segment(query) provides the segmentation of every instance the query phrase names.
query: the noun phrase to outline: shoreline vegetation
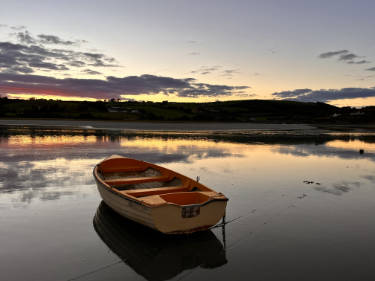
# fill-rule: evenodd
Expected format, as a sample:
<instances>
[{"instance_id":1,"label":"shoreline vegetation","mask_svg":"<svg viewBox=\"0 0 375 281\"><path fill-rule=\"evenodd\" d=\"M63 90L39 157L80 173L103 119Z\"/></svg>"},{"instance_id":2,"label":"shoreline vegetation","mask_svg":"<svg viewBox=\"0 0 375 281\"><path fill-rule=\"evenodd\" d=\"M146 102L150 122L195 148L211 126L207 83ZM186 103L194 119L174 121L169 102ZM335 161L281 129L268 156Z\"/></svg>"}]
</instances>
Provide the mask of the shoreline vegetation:
<instances>
[{"instance_id":1,"label":"shoreline vegetation","mask_svg":"<svg viewBox=\"0 0 375 281\"><path fill-rule=\"evenodd\" d=\"M270 100L255 100L221 101L205 103L181 103L164 101L160 102L148 102L108 100L104 101L68 101L37 99L32 98L28 100L16 99L9 99L5 97L0 99L0 119L38 119L115 121L184 122L228 122L251 123L268 123L281 124L285 123L300 124L326 124L347 125L360 124L365 127L371 125L375 120L375 105L361 108L345 107L338 107L323 103Z\"/></svg>"}]
</instances>

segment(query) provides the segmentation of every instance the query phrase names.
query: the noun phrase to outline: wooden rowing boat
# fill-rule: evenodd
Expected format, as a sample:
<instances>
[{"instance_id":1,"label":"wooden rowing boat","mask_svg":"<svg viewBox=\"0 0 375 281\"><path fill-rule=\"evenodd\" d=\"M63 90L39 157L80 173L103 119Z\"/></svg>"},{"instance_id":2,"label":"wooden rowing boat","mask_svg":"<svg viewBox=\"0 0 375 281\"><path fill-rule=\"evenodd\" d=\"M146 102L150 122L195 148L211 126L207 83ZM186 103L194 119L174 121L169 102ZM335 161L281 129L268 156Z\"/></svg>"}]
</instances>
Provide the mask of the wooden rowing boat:
<instances>
[{"instance_id":1,"label":"wooden rowing boat","mask_svg":"<svg viewBox=\"0 0 375 281\"><path fill-rule=\"evenodd\" d=\"M168 280L180 274L185 271L200 267L203 268L216 268L222 266L227 263L226 254L224 246L211 230L207 231L194 233L190 235L166 235L127 219L119 215L102 202L99 206L93 221L94 229L101 239L108 247L112 251L126 264L136 272L147 280L154 281Z\"/></svg>"},{"instance_id":2,"label":"wooden rowing boat","mask_svg":"<svg viewBox=\"0 0 375 281\"><path fill-rule=\"evenodd\" d=\"M228 199L221 193L216 192L198 182L178 173L154 164L120 156L114 155L96 165L93 171L100 195L106 204L119 214L123 216L161 232L170 234L189 233L207 229L216 224L225 214L225 210Z\"/></svg>"}]
</instances>

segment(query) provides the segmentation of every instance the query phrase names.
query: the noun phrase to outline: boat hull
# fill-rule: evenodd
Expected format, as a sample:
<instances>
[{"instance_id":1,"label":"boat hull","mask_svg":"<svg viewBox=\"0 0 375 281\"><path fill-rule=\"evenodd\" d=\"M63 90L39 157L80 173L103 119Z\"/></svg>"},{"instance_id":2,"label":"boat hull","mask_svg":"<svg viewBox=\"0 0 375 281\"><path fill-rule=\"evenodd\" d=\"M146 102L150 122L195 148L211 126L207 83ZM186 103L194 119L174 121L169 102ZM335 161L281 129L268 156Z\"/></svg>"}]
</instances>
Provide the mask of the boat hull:
<instances>
[{"instance_id":1,"label":"boat hull","mask_svg":"<svg viewBox=\"0 0 375 281\"><path fill-rule=\"evenodd\" d=\"M93 173L100 195L105 203L116 212L124 217L164 233L173 234L189 233L208 229L218 223L225 214L226 205L228 200L224 195L209 188L200 183L166 168L151 163L116 155L112 155L101 162L94 168Z\"/></svg>"},{"instance_id":2,"label":"boat hull","mask_svg":"<svg viewBox=\"0 0 375 281\"><path fill-rule=\"evenodd\" d=\"M121 195L113 191L96 179L96 181L99 193L103 200L109 207L122 216L159 231L168 234L175 234L190 233L198 231L206 230L218 223L225 214L227 200L213 200L199 206L199 215L192 217L183 217L182 215L184 206L174 205L166 205L155 207L146 206L137 201Z\"/></svg>"}]
</instances>

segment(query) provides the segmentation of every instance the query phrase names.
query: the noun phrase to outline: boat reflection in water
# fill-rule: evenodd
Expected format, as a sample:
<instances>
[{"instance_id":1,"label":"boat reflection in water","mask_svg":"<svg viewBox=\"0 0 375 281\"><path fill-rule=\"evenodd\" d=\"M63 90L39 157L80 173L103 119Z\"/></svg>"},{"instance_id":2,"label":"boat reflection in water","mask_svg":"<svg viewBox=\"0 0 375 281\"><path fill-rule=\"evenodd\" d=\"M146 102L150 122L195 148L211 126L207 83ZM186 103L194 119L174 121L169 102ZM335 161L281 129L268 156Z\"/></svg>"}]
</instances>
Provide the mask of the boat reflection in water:
<instances>
[{"instance_id":1,"label":"boat reflection in water","mask_svg":"<svg viewBox=\"0 0 375 281\"><path fill-rule=\"evenodd\" d=\"M111 209L103 202L101 202L94 218L94 228L104 243L128 265L139 274L148 280L167 280L188 269L192 269L199 266L203 268L214 268L219 267L227 263L225 250L222 243L218 239L212 231L203 231L188 235L166 235L124 218L119 215Z\"/></svg>"}]
</instances>

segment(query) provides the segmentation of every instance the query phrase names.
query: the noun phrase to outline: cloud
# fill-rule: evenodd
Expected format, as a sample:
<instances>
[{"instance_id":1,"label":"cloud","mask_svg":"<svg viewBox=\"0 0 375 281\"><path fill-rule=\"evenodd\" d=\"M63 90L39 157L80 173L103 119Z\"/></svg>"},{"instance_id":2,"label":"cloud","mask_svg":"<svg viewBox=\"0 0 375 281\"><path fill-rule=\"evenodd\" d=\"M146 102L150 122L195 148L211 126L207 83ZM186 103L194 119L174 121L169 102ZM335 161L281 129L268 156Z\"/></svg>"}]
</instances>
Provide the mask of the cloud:
<instances>
[{"instance_id":1,"label":"cloud","mask_svg":"<svg viewBox=\"0 0 375 281\"><path fill-rule=\"evenodd\" d=\"M220 69L221 68L223 67L219 65L214 65L216 66L202 66L198 69L192 71L190 72L194 74L197 73L203 75L211 74L211 73L216 71Z\"/></svg>"},{"instance_id":2,"label":"cloud","mask_svg":"<svg viewBox=\"0 0 375 281\"><path fill-rule=\"evenodd\" d=\"M192 56L199 55L201 54L198 52L191 52L187 54L190 55L194 55Z\"/></svg>"},{"instance_id":3,"label":"cloud","mask_svg":"<svg viewBox=\"0 0 375 281\"><path fill-rule=\"evenodd\" d=\"M354 60L363 57L353 53L347 50L340 50L338 51L332 51L319 54L318 58L325 59L334 57L338 57L338 61L342 61L347 63L350 64L361 64L370 63L370 61L364 60L356 61Z\"/></svg>"},{"instance_id":4,"label":"cloud","mask_svg":"<svg viewBox=\"0 0 375 281\"><path fill-rule=\"evenodd\" d=\"M253 94L247 93L240 93L236 95L239 97L249 98L253 98L257 96L257 94L251 93Z\"/></svg>"},{"instance_id":5,"label":"cloud","mask_svg":"<svg viewBox=\"0 0 375 281\"><path fill-rule=\"evenodd\" d=\"M77 61L72 61L68 63L70 66L79 67L83 67L87 64L85 62L76 60Z\"/></svg>"},{"instance_id":6,"label":"cloud","mask_svg":"<svg viewBox=\"0 0 375 281\"><path fill-rule=\"evenodd\" d=\"M58 69L60 68L56 65L60 65L62 60L65 62L70 60L70 58L61 53L50 51L39 46L34 45L28 46L21 44L16 44L9 42L0 42L0 70L4 72L8 72L12 73L17 72L26 73L18 70L23 68L27 69L32 72L37 69ZM61 62L51 62L51 60L59 61Z\"/></svg>"},{"instance_id":7,"label":"cloud","mask_svg":"<svg viewBox=\"0 0 375 281\"><path fill-rule=\"evenodd\" d=\"M354 59L359 57L358 55L351 53L347 53L349 54L344 54L340 55L339 60L344 61L352 61Z\"/></svg>"},{"instance_id":8,"label":"cloud","mask_svg":"<svg viewBox=\"0 0 375 281\"><path fill-rule=\"evenodd\" d=\"M18 40L22 43L31 44L35 44L36 42L36 41L30 34L27 30L22 32L22 31L15 34Z\"/></svg>"},{"instance_id":9,"label":"cloud","mask_svg":"<svg viewBox=\"0 0 375 281\"><path fill-rule=\"evenodd\" d=\"M36 44L38 41L30 35L28 31L15 33L19 43L5 42L0 42L0 71L10 73L30 73L39 69L44 70L54 70L56 71L69 70L69 67L84 67L88 66L97 67L115 67L119 66L114 58L106 56L105 54L100 53L82 52L68 49L54 48L48 48L40 44ZM73 42L71 41L62 41L59 38L60 42Z\"/></svg>"},{"instance_id":10,"label":"cloud","mask_svg":"<svg viewBox=\"0 0 375 281\"><path fill-rule=\"evenodd\" d=\"M222 71L222 76L224 76L230 79L231 78L232 78L234 74L238 74L239 72L239 70L237 69L227 69Z\"/></svg>"},{"instance_id":11,"label":"cloud","mask_svg":"<svg viewBox=\"0 0 375 281\"><path fill-rule=\"evenodd\" d=\"M92 53L87 52L79 54L83 56L83 57L91 62L89 65L93 66L108 67L115 67L119 66L114 62L116 62L114 58L108 57L106 55L99 53Z\"/></svg>"},{"instance_id":12,"label":"cloud","mask_svg":"<svg viewBox=\"0 0 375 281\"><path fill-rule=\"evenodd\" d=\"M375 71L375 67L370 68L366 69L368 71Z\"/></svg>"},{"instance_id":13,"label":"cloud","mask_svg":"<svg viewBox=\"0 0 375 281\"><path fill-rule=\"evenodd\" d=\"M103 73L96 71L90 69L86 69L82 72L92 75L99 75Z\"/></svg>"},{"instance_id":14,"label":"cloud","mask_svg":"<svg viewBox=\"0 0 375 281\"><path fill-rule=\"evenodd\" d=\"M73 41L69 40L65 40L55 35L40 34L35 37L32 36L25 26L12 26L11 29L19 32L9 34L15 36L17 36L16 37L20 43L33 44L41 44L41 45L45 44L64 45L69 46L74 45L78 45L82 43L87 43L87 41L85 40L75 40ZM3 27L7 27L5 24Z\"/></svg>"},{"instance_id":15,"label":"cloud","mask_svg":"<svg viewBox=\"0 0 375 281\"><path fill-rule=\"evenodd\" d=\"M223 66L219 65L215 65L213 66L201 66L201 67L190 72L190 73L194 74L207 75L214 73L215 73L218 75L227 77L229 79L233 77L233 75L239 73L239 69L223 69Z\"/></svg>"},{"instance_id":16,"label":"cloud","mask_svg":"<svg viewBox=\"0 0 375 281\"><path fill-rule=\"evenodd\" d=\"M353 88L331 89L312 90L310 89L299 89L292 91L288 91L276 92L271 95L283 99L298 101L307 102L318 102L316 101L324 102L334 100L347 99L362 98L375 97L375 87L370 88Z\"/></svg>"},{"instance_id":17,"label":"cloud","mask_svg":"<svg viewBox=\"0 0 375 281\"><path fill-rule=\"evenodd\" d=\"M177 95L181 97L191 97L196 98L202 96L208 96L213 97L218 96L239 95L243 94L245 90L249 88L248 86L236 86L218 85L214 85L202 83L195 83L197 84L192 84L192 87L189 87L178 91Z\"/></svg>"},{"instance_id":18,"label":"cloud","mask_svg":"<svg viewBox=\"0 0 375 281\"><path fill-rule=\"evenodd\" d=\"M119 66L115 59L98 52L84 52L72 49L72 47L76 47L83 43L88 42L84 40L66 40L54 35L40 34L35 37L23 26L12 26L11 29L17 31L9 35L16 37L17 43L9 41L4 42L0 42L0 71L8 73L31 73L38 70L49 71L61 71L68 70L72 67L117 67ZM69 49L64 49L65 46L70 47ZM51 44L55 48L50 48Z\"/></svg>"},{"instance_id":19,"label":"cloud","mask_svg":"<svg viewBox=\"0 0 375 281\"><path fill-rule=\"evenodd\" d=\"M361 64L372 63L369 61L365 60L361 60L359 61L349 61L348 64Z\"/></svg>"},{"instance_id":20,"label":"cloud","mask_svg":"<svg viewBox=\"0 0 375 281\"><path fill-rule=\"evenodd\" d=\"M17 25L19 26L10 26L10 29L15 30L15 31L22 30L26 29L26 26L22 25Z\"/></svg>"},{"instance_id":21,"label":"cloud","mask_svg":"<svg viewBox=\"0 0 375 281\"><path fill-rule=\"evenodd\" d=\"M296 89L291 91L287 91L277 92L273 93L272 95L283 98L296 97L310 92L313 90L305 88L307 89Z\"/></svg>"},{"instance_id":22,"label":"cloud","mask_svg":"<svg viewBox=\"0 0 375 281\"><path fill-rule=\"evenodd\" d=\"M40 39L40 43L49 44L53 44L70 45L74 45L78 43L77 41L64 40L58 37L59 36L51 35L39 34L38 37Z\"/></svg>"},{"instance_id":23,"label":"cloud","mask_svg":"<svg viewBox=\"0 0 375 281\"><path fill-rule=\"evenodd\" d=\"M114 98L125 98L121 95L157 94L161 93L166 95L173 94L184 97L216 96L243 95L248 86L239 86L217 85L196 82L194 78L179 79L145 74L138 76L116 77L109 76L104 79L92 79L56 78L49 76L33 75L36 71L61 72L63 76L70 73L64 72L76 68L82 68L81 72L92 75L102 74L94 68L99 67L119 67L115 59L99 52L85 52L74 49L80 42L87 42L83 40L66 40L54 35L39 34L38 36L32 36L24 27L14 28L17 32L13 34L18 42L0 42L0 94L22 94L54 96L84 97L101 99ZM219 70L222 66L203 66L195 72L204 75ZM232 75L237 70L224 70L225 75Z\"/></svg>"},{"instance_id":24,"label":"cloud","mask_svg":"<svg viewBox=\"0 0 375 281\"><path fill-rule=\"evenodd\" d=\"M23 73L27 74L32 73L35 71L31 68L26 66L13 66L11 69L10 73Z\"/></svg>"},{"instance_id":25,"label":"cloud","mask_svg":"<svg viewBox=\"0 0 375 281\"><path fill-rule=\"evenodd\" d=\"M338 51L333 51L322 53L319 55L319 58L325 59L326 58L331 58L331 57L339 55L348 53L350 51L346 50L340 50Z\"/></svg>"},{"instance_id":26,"label":"cloud","mask_svg":"<svg viewBox=\"0 0 375 281\"><path fill-rule=\"evenodd\" d=\"M216 85L201 83L196 83L194 78L179 79L145 74L140 76L115 77L109 76L105 80L97 79L82 79L66 78L62 79L58 78L28 74L20 74L0 73L0 94L29 94L76 97L85 97L101 99L106 98L119 98L123 95L156 94L160 93L165 94L175 94L182 97L193 97L195 98L203 96L226 96L230 95L243 94L245 90L249 88L248 86L238 86Z\"/></svg>"}]
</instances>

